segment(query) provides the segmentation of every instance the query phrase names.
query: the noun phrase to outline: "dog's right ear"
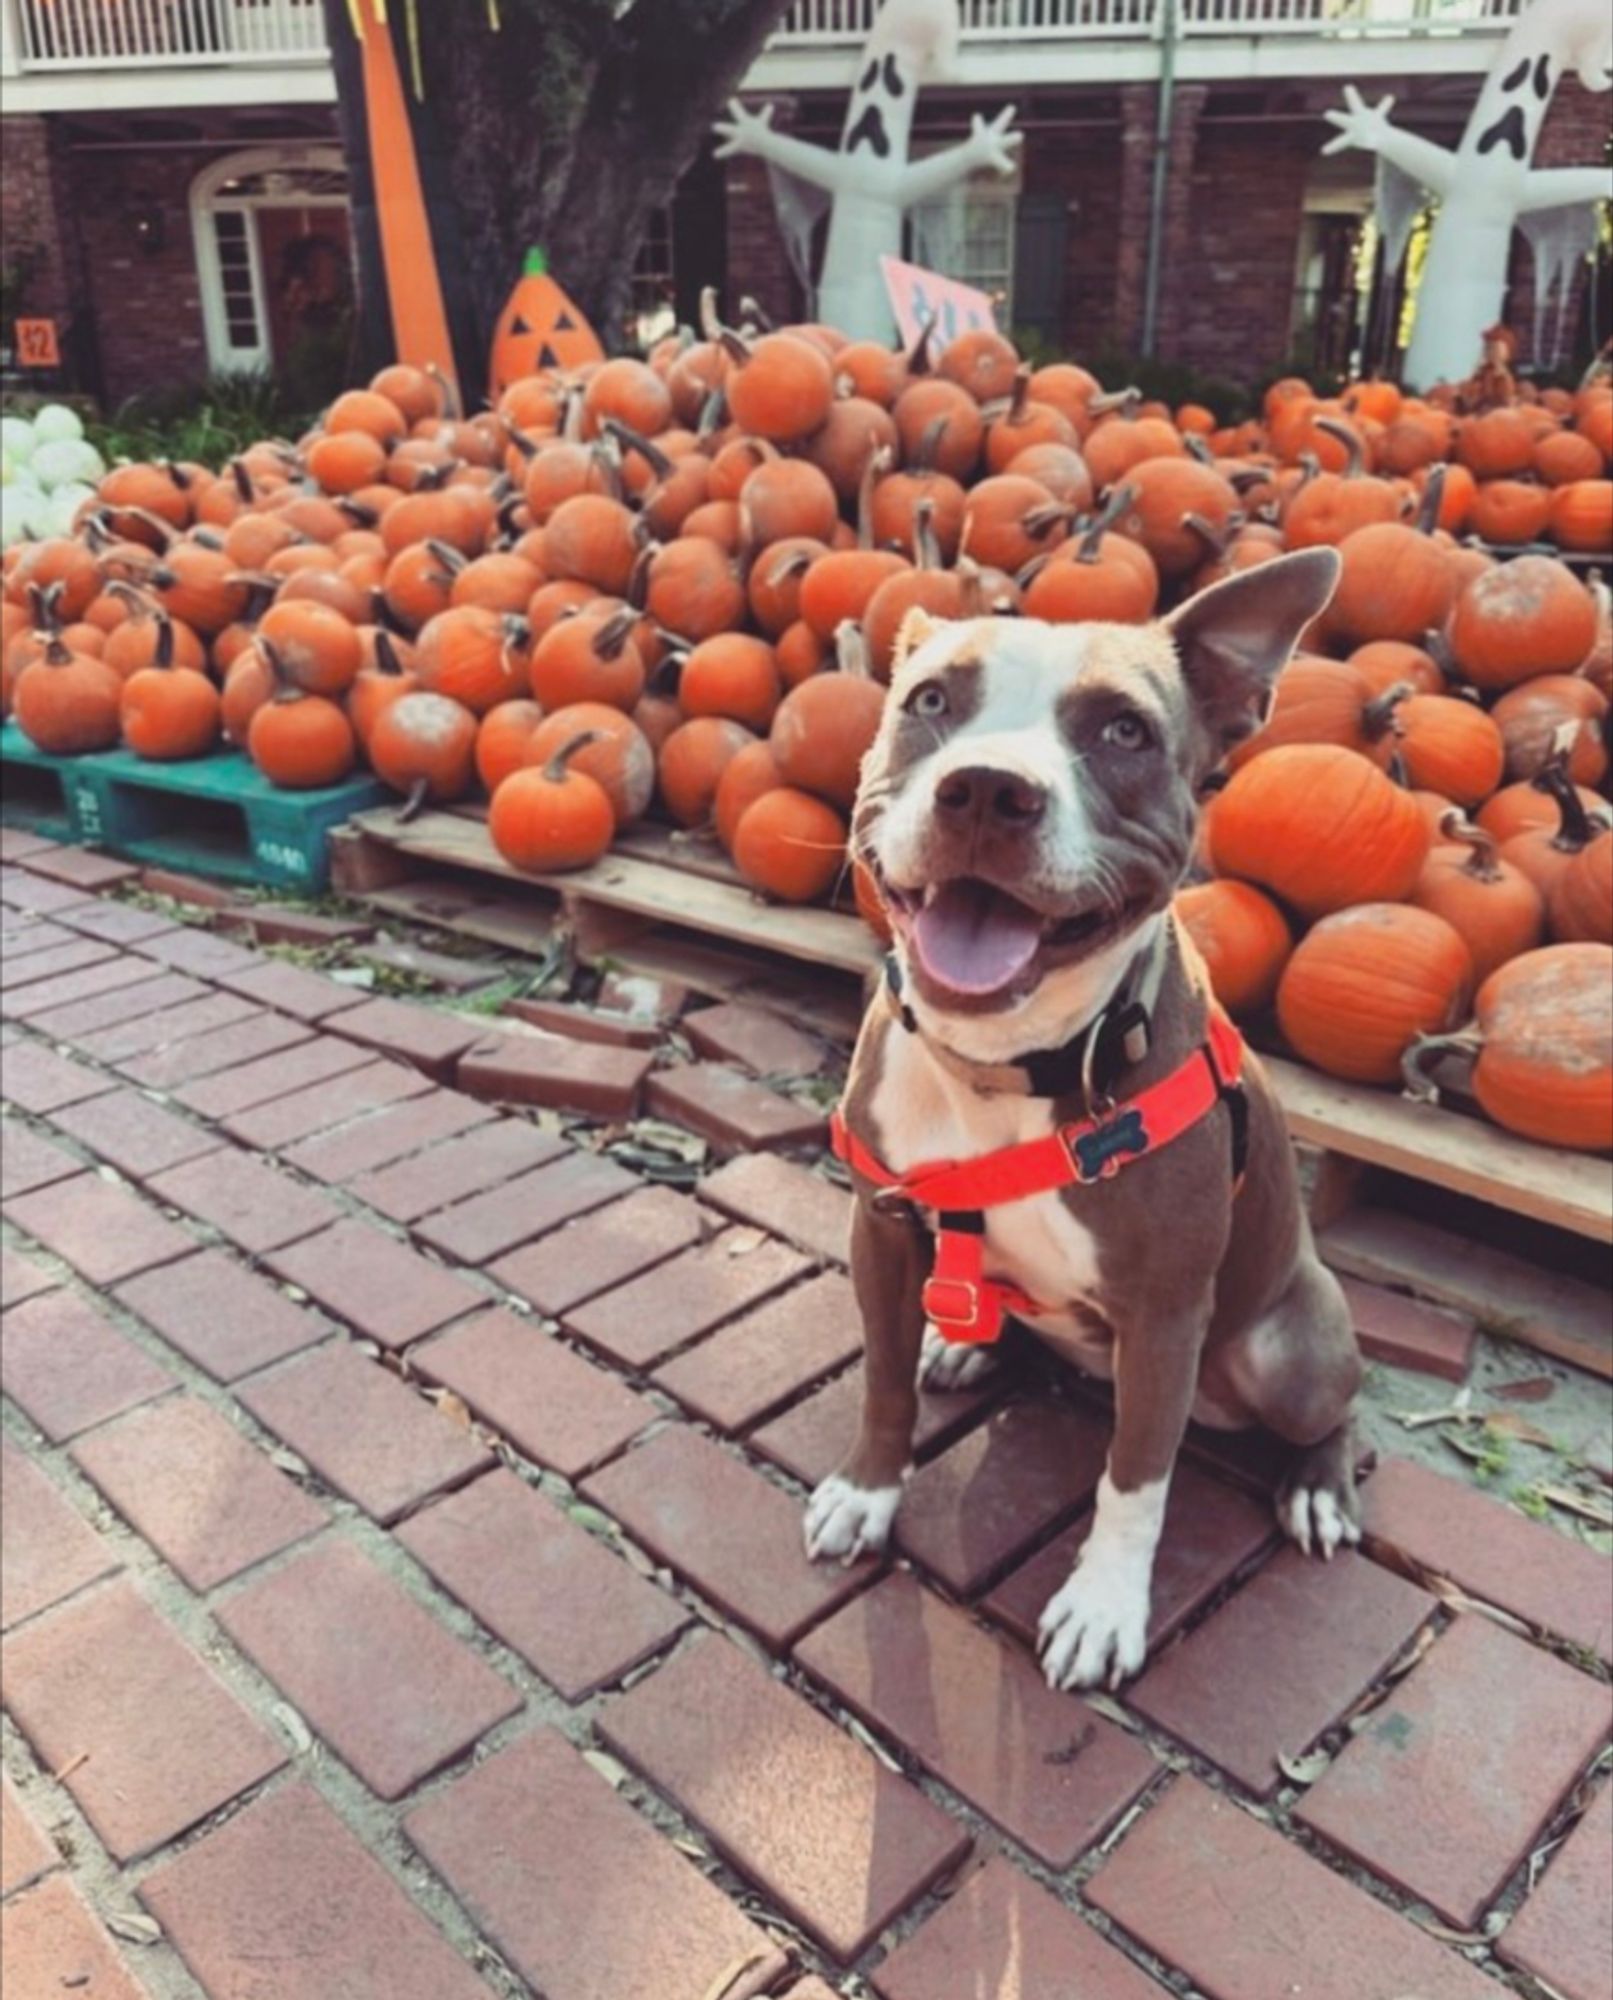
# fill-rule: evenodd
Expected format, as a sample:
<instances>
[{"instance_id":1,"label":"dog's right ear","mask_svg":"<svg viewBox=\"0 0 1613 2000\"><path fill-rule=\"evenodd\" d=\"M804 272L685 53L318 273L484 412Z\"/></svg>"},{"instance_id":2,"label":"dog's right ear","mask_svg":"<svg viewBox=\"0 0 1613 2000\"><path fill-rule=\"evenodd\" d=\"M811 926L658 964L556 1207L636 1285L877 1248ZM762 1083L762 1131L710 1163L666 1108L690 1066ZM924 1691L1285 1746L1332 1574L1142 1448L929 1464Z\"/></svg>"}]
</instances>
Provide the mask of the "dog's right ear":
<instances>
[{"instance_id":1,"label":"dog's right ear","mask_svg":"<svg viewBox=\"0 0 1613 2000\"><path fill-rule=\"evenodd\" d=\"M904 614L898 627L893 646L891 668L891 678L895 677L910 654L929 639L939 628L940 623L923 606L915 604Z\"/></svg>"},{"instance_id":2,"label":"dog's right ear","mask_svg":"<svg viewBox=\"0 0 1613 2000\"><path fill-rule=\"evenodd\" d=\"M1206 769L1213 768L1229 750L1261 728L1268 713L1277 676L1290 657L1301 634L1331 599L1343 564L1333 547L1316 547L1286 555L1237 574L1187 600L1163 622L1177 648L1183 678L1207 744Z\"/></svg>"}]
</instances>

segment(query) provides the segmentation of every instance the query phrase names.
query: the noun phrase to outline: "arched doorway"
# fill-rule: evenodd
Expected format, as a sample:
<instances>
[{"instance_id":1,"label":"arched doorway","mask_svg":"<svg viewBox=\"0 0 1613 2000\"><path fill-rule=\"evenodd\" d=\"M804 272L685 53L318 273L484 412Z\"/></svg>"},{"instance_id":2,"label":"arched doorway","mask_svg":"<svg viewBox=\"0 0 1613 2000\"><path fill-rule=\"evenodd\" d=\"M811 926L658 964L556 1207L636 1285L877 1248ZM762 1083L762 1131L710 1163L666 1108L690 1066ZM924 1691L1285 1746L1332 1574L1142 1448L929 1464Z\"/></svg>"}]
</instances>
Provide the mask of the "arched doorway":
<instances>
[{"instance_id":1,"label":"arched doorway","mask_svg":"<svg viewBox=\"0 0 1613 2000\"><path fill-rule=\"evenodd\" d=\"M312 145L253 149L226 155L203 169L191 186L190 205L209 365L218 372L273 370L295 401L306 380L308 401L322 400L326 378L339 381L351 324L353 280L345 166L338 147Z\"/></svg>"}]
</instances>

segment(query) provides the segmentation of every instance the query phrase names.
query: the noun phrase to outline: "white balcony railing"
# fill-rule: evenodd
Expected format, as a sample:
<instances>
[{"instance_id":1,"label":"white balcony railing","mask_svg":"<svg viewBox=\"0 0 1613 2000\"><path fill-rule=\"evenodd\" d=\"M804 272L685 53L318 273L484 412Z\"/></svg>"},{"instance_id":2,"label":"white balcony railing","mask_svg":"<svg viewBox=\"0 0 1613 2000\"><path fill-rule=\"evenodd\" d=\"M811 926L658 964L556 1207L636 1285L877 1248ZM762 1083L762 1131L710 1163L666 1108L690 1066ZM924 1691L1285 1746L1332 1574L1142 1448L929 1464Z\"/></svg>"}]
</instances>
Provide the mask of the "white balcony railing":
<instances>
[{"instance_id":1,"label":"white balcony railing","mask_svg":"<svg viewBox=\"0 0 1613 2000\"><path fill-rule=\"evenodd\" d=\"M24 72L189 67L248 64L325 63L329 52L320 0L14 0L18 66Z\"/></svg>"},{"instance_id":2,"label":"white balcony railing","mask_svg":"<svg viewBox=\"0 0 1613 2000\"><path fill-rule=\"evenodd\" d=\"M1180 28L1184 34L1404 35L1500 30L1520 13L1524 0L1180 0ZM959 0L963 42L1088 39L1101 40L1148 38L1159 31L1161 0ZM835 46L859 42L869 33L879 0L796 0L770 43L774 49Z\"/></svg>"}]
</instances>

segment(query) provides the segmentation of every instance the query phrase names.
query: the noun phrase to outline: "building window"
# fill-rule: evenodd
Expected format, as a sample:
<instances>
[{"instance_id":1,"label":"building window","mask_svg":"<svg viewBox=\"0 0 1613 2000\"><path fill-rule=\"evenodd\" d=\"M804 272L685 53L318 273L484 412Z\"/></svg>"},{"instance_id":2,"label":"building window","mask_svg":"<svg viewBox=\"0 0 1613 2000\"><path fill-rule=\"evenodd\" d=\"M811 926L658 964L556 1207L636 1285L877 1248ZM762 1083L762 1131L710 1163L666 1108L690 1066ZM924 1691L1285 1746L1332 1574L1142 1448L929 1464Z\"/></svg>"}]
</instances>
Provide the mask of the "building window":
<instances>
[{"instance_id":1,"label":"building window","mask_svg":"<svg viewBox=\"0 0 1613 2000\"><path fill-rule=\"evenodd\" d=\"M671 207L665 206L653 211L633 269L628 338L644 351L676 328L675 273Z\"/></svg>"},{"instance_id":2,"label":"building window","mask_svg":"<svg viewBox=\"0 0 1613 2000\"><path fill-rule=\"evenodd\" d=\"M984 292L993 300L998 326L1013 325L1015 245L1018 192L1013 183L993 178L962 182L938 200L917 205L909 214L911 255L918 264Z\"/></svg>"},{"instance_id":3,"label":"building window","mask_svg":"<svg viewBox=\"0 0 1613 2000\"><path fill-rule=\"evenodd\" d=\"M252 248L248 235L248 217L242 210L218 210L213 217L225 330L229 348L234 355L250 354L255 358L264 345L257 286L254 281Z\"/></svg>"}]
</instances>

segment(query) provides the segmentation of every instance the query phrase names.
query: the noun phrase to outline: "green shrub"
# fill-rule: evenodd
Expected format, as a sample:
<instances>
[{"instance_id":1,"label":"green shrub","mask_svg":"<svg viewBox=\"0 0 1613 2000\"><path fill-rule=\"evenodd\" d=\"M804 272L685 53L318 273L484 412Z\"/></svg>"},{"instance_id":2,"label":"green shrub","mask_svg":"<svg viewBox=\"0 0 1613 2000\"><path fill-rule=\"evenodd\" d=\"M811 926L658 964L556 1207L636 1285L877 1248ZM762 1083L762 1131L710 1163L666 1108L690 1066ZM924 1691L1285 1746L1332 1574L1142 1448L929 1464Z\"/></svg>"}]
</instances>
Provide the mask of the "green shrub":
<instances>
[{"instance_id":1,"label":"green shrub","mask_svg":"<svg viewBox=\"0 0 1613 2000\"><path fill-rule=\"evenodd\" d=\"M205 381L137 395L120 405L110 418L89 424L89 435L110 463L120 458L192 460L217 467L253 443L265 438L299 434L311 420L308 414L290 407L279 384L265 371L214 374Z\"/></svg>"}]
</instances>

